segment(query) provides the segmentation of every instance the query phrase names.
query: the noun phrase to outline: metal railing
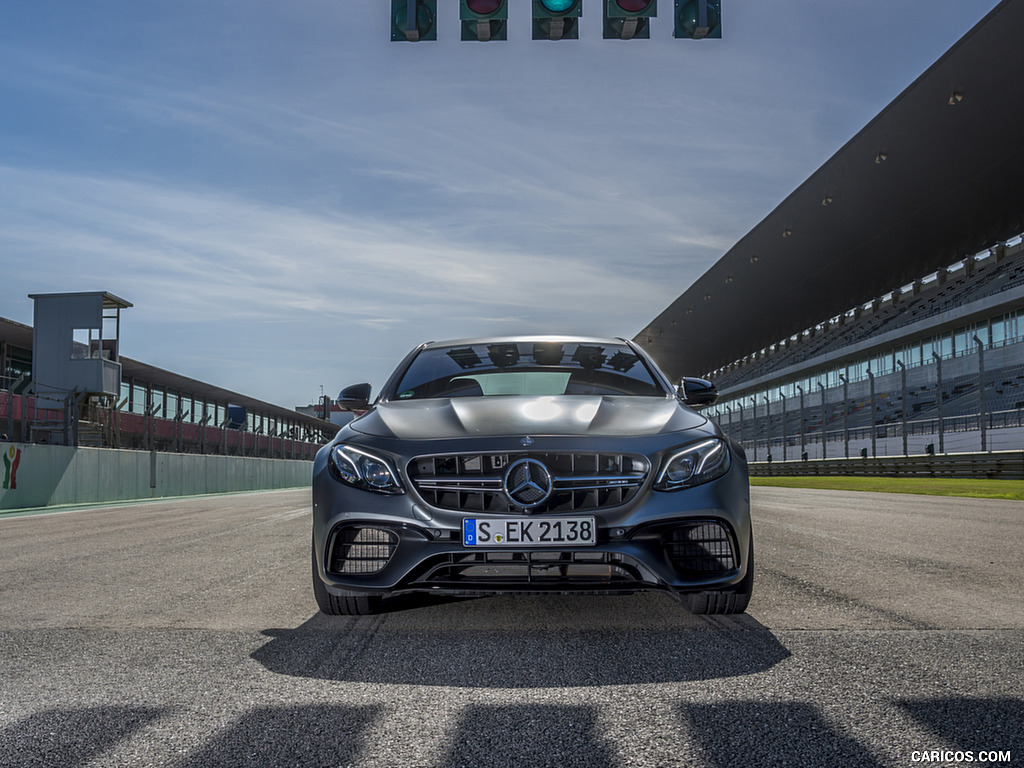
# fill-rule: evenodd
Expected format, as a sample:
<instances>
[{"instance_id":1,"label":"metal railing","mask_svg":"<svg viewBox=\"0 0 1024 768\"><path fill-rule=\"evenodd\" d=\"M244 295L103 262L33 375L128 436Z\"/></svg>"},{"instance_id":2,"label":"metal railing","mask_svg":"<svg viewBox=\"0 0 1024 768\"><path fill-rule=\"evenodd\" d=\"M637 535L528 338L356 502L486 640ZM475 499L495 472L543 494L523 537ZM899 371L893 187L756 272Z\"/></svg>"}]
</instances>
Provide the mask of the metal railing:
<instances>
[{"instance_id":1,"label":"metal railing","mask_svg":"<svg viewBox=\"0 0 1024 768\"><path fill-rule=\"evenodd\" d=\"M104 403L88 399L80 393L47 393L45 397L28 394L17 394L4 388L0 393L0 439L8 441L58 444L77 447L81 445L154 451L287 459L311 460L322 445L333 436L321 431L297 427L270 434L213 424L208 417L194 423L185 421L185 417L161 418L156 408L143 414L125 412L115 403Z\"/></svg>"},{"instance_id":2,"label":"metal railing","mask_svg":"<svg viewBox=\"0 0 1024 768\"><path fill-rule=\"evenodd\" d=\"M829 427L822 433L820 423L806 424L803 432L767 435L768 425L760 418L758 434L752 435L750 424L741 434L730 434L744 447L752 460L783 461L802 458L806 454L808 459L884 455L946 452L938 448L941 436L952 443L971 444L970 450L981 450L982 427L987 434L985 450L993 450L1002 443L1014 443L1003 448L1024 448L1024 409L1018 408L982 414L978 413L908 420L905 424L901 421L879 422L873 426ZM921 450L911 450L912 439L921 445ZM1012 430L1001 435L1000 430ZM976 436L978 445L972 444ZM729 433L728 425L722 427Z\"/></svg>"}]
</instances>

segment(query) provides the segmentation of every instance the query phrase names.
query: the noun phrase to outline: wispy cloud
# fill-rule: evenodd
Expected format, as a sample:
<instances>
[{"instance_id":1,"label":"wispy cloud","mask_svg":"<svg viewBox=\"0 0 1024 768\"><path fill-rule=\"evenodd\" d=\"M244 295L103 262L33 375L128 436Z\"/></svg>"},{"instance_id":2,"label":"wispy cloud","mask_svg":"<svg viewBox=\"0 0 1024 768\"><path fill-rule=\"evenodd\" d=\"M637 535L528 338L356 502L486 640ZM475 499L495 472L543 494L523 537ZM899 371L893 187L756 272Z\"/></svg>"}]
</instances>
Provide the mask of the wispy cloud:
<instances>
[{"instance_id":1,"label":"wispy cloud","mask_svg":"<svg viewBox=\"0 0 1024 768\"><path fill-rule=\"evenodd\" d=\"M579 42L556 44L530 41L528 3L514 5L508 44L459 44L456 0L439 3L445 22L437 45L388 44L386 0L341 3L193 0L170 6L114 0L99 7L66 1L57 15L38 4L20 4L0 32L0 256L0 314L30 322L27 292L108 289L136 303L124 326L126 354L283 403L301 380L325 383L384 375L399 355L421 340L482 332L560 330L631 335L647 323L993 5L944 0L825 4L812 0L730 0L724 40L691 44L671 39L671 14L662 12L648 42L602 41L600 12L587 10Z\"/></svg>"},{"instance_id":2,"label":"wispy cloud","mask_svg":"<svg viewBox=\"0 0 1024 768\"><path fill-rule=\"evenodd\" d=\"M206 191L174 189L152 183L6 168L0 168L0 205L6 208L2 237L9 249L49 255L85 275L94 274L88 259L101 258L120 278L146 285L157 275L161 281L176 280L190 288L192 302L207 284L218 293L224 282L242 281L275 305L290 305L289 290L316 297L355 284L368 294L446 301L457 295L465 302L492 305L545 306L553 296L585 296L620 266L602 258L586 261L558 258L556 253L515 251L499 245L453 242L421 221L404 224L336 214L317 214ZM623 275L615 277L622 288L649 289L652 284ZM215 314L227 296L208 308ZM131 267L146 267L133 277Z\"/></svg>"},{"instance_id":3,"label":"wispy cloud","mask_svg":"<svg viewBox=\"0 0 1024 768\"><path fill-rule=\"evenodd\" d=\"M125 327L137 320L144 329L171 324L188 334L201 333L196 326L234 328L241 335L268 323L303 328L292 335L292 344L309 346L308 358L315 359L326 335L337 333L334 349L344 348L344 335L392 333L395 349L410 347L425 337L459 337L515 325L524 330L567 328L630 336L645 321L653 306L670 302L676 288L632 275L628 260L566 258L554 252L513 250L490 244L453 241L421 223L401 224L335 214L321 215L202 190L172 189L154 183L0 167L0 248L6 255L7 275L0 297L5 305L23 302L27 291L109 289L137 304Z\"/></svg>"}]
</instances>

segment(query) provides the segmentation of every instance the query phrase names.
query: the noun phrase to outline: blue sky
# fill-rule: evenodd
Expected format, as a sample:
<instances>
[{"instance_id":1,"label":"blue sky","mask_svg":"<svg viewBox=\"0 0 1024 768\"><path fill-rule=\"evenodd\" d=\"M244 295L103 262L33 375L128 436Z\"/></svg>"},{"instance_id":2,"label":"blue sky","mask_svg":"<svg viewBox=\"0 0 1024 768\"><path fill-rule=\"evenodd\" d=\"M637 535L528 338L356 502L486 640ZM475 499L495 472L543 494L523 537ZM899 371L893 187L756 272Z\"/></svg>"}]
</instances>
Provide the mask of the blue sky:
<instances>
[{"instance_id":1,"label":"blue sky","mask_svg":"<svg viewBox=\"0 0 1024 768\"><path fill-rule=\"evenodd\" d=\"M632 337L997 4L992 0L723 0L723 40L673 40L670 0L662 0L648 40L604 41L600 0L585 0L579 41L532 41L528 0L511 0L508 42L466 43L459 41L458 0L438 0L438 42L390 43L388 0L90 0L4 3L0 24L0 316L31 324L31 293L107 289L136 305L122 314L121 354L291 408L364 379L378 387L403 354L421 341L505 333L565 332Z\"/></svg>"}]
</instances>

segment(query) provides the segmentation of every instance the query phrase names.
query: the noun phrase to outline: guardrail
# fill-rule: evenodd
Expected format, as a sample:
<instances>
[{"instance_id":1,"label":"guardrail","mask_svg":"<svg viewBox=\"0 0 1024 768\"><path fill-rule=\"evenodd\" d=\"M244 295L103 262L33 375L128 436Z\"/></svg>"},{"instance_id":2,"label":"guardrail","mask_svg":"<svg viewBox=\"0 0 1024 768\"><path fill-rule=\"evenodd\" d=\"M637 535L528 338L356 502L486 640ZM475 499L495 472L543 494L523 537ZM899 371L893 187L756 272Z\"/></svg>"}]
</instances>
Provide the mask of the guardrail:
<instances>
[{"instance_id":1,"label":"guardrail","mask_svg":"<svg viewBox=\"0 0 1024 768\"><path fill-rule=\"evenodd\" d=\"M999 452L854 458L820 459L803 461L767 462L751 462L749 467L751 476L832 476L841 475L880 476L1024 479L1024 450Z\"/></svg>"}]
</instances>

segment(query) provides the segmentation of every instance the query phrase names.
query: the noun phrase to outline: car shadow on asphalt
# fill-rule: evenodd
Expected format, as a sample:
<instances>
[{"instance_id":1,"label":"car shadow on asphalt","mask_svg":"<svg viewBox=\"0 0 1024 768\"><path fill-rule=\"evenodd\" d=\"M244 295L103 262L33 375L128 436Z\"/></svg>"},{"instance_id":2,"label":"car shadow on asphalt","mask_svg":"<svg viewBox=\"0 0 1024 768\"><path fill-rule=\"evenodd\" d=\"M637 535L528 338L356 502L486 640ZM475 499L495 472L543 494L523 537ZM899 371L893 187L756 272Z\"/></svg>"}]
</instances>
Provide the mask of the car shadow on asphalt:
<instances>
[{"instance_id":1,"label":"car shadow on asphalt","mask_svg":"<svg viewBox=\"0 0 1024 768\"><path fill-rule=\"evenodd\" d=\"M90 764L111 747L130 738L139 731L149 727L168 711L164 709L123 705L58 708L43 710L30 715L19 722L6 724L0 727L0 766L58 766L73 768Z\"/></svg>"},{"instance_id":2,"label":"car shadow on asphalt","mask_svg":"<svg viewBox=\"0 0 1024 768\"><path fill-rule=\"evenodd\" d=\"M262 633L271 639L251 656L271 672L290 676L360 683L509 688L596 686L696 681L739 676L765 671L791 655L771 632L750 615L704 617L691 615L672 600L659 594L623 597L561 596L514 596L467 599L404 596L378 615L359 617L330 617L318 613L295 629L268 629Z\"/></svg>"}]
</instances>

